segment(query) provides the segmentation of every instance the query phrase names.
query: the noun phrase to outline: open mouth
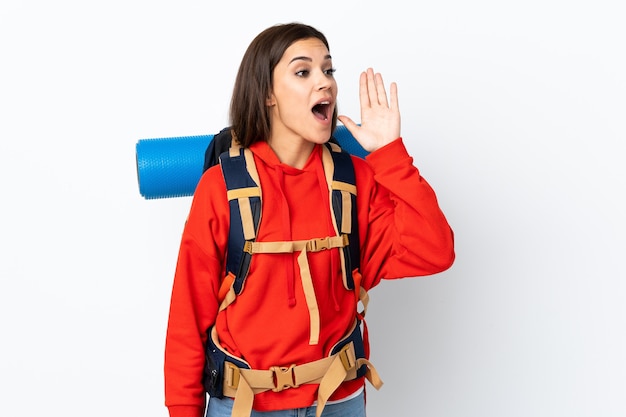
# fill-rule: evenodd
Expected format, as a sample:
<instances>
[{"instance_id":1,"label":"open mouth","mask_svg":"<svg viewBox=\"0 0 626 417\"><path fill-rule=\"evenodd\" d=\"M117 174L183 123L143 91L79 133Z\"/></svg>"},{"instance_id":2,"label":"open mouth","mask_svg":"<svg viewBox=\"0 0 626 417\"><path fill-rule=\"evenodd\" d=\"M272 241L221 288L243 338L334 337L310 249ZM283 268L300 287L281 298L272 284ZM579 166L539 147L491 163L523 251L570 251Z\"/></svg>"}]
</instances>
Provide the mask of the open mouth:
<instances>
[{"instance_id":1,"label":"open mouth","mask_svg":"<svg viewBox=\"0 0 626 417\"><path fill-rule=\"evenodd\" d=\"M328 120L330 116L331 107L329 101L324 101L315 105L312 109L312 111L315 117L321 120Z\"/></svg>"}]
</instances>

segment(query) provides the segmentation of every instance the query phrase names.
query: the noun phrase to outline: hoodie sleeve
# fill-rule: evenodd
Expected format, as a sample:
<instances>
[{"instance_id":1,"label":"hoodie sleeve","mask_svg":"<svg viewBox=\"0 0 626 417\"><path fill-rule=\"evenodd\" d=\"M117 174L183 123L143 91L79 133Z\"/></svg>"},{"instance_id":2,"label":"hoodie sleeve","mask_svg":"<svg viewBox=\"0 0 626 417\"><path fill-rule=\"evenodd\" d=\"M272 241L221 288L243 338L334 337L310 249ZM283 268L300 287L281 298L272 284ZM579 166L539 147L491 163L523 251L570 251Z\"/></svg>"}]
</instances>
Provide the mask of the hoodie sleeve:
<instances>
[{"instance_id":1,"label":"hoodie sleeve","mask_svg":"<svg viewBox=\"0 0 626 417\"><path fill-rule=\"evenodd\" d=\"M214 324L218 309L218 292L222 276L224 251L229 222L225 188L220 168L207 170L199 182L182 235L171 295L168 323L166 335L164 368L165 384L165 403L172 417L201 416L205 405L205 396L202 381L204 362L204 347L207 337L206 330Z\"/></svg>"},{"instance_id":2,"label":"hoodie sleeve","mask_svg":"<svg viewBox=\"0 0 626 417\"><path fill-rule=\"evenodd\" d=\"M363 276L363 286L368 290L378 284L381 279L391 279L424 276L441 272L451 267L455 258L453 232L439 205L434 191L413 164L413 158L408 154L401 137L393 142L367 156L366 161L370 169L369 176L362 171L357 180L359 187L358 191L359 229L361 240L361 272Z\"/></svg>"}]
</instances>

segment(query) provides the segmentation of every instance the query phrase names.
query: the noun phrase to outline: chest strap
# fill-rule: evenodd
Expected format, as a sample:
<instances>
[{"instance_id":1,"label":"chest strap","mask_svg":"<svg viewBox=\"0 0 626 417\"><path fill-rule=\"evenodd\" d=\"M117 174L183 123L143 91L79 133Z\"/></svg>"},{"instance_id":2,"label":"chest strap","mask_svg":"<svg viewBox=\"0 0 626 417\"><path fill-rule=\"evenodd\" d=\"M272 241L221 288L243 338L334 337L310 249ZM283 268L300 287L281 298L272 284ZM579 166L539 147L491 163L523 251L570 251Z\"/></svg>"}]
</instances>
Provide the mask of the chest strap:
<instances>
[{"instance_id":1,"label":"chest strap","mask_svg":"<svg viewBox=\"0 0 626 417\"><path fill-rule=\"evenodd\" d=\"M251 241L246 242L244 246L244 252L251 254L266 253L264 254L293 253L299 252L297 259L299 267L305 299L309 313L310 328L310 332L309 344L314 345L319 342L320 326L320 319L318 306L308 261L307 253L336 248L345 248L348 244L348 235L337 236L296 241L255 242ZM232 285L231 285L222 302L219 311L223 310L236 299L236 292Z\"/></svg>"}]
</instances>

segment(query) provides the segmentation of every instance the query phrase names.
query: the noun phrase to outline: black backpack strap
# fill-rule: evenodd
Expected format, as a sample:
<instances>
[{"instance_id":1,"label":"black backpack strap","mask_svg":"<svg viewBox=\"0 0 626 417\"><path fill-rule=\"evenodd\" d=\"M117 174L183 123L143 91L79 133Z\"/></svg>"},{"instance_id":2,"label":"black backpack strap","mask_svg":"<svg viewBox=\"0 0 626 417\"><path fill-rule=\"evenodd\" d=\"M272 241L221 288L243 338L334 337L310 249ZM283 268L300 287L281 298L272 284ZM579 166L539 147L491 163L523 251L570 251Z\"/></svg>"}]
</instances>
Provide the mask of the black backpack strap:
<instances>
[{"instance_id":1,"label":"black backpack strap","mask_svg":"<svg viewBox=\"0 0 626 417\"><path fill-rule=\"evenodd\" d=\"M356 206L356 181L353 163L352 159L349 153L342 149L337 145L331 142L326 144L333 161L333 174L331 188L331 204L333 209L337 230L339 234L347 235L349 244L341 249L343 251L344 283L345 287L350 290L354 290L354 281L352 275L352 271L360 269L360 248L357 213Z\"/></svg>"},{"instance_id":2,"label":"black backpack strap","mask_svg":"<svg viewBox=\"0 0 626 417\"><path fill-rule=\"evenodd\" d=\"M250 264L251 252L246 249L248 244L254 241L261 217L261 190L259 186L258 176L251 151L238 147L232 147L229 151L221 153L219 159L226 185L230 211L230 226L227 256L227 272L234 275L233 289L238 296L243 288Z\"/></svg>"},{"instance_id":3,"label":"black backpack strap","mask_svg":"<svg viewBox=\"0 0 626 417\"><path fill-rule=\"evenodd\" d=\"M222 129L218 134L214 135L207 148L205 152L204 164L203 168L203 172L212 166L219 164L219 158L222 153L227 151L230 147L232 139L230 127L225 127L227 128Z\"/></svg>"}]
</instances>

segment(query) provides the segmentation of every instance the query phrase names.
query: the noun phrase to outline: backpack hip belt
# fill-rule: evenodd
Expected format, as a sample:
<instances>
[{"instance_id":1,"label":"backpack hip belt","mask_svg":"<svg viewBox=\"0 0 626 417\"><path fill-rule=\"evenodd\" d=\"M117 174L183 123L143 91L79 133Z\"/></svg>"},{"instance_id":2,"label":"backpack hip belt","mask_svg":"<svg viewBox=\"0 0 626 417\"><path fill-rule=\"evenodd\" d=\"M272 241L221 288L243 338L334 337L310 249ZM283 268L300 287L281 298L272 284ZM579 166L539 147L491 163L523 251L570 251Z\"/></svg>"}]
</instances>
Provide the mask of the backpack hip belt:
<instances>
[{"instance_id":1,"label":"backpack hip belt","mask_svg":"<svg viewBox=\"0 0 626 417\"><path fill-rule=\"evenodd\" d=\"M296 388L304 384L319 384L317 402L316 417L320 416L329 398L342 382L356 379L363 376L378 390L383 384L374 366L364 356L360 327L360 320L356 319L350 331L332 350L330 355L324 358L304 364L285 366L273 366L266 370L249 369L249 365L240 358L236 358L224 351L219 342L215 328L211 329L210 340L214 353L222 354L223 362L221 367L213 360L213 364L222 371L220 377L221 392L213 392L214 396L225 396L234 398L232 417L250 417L254 396L259 393L271 390L275 392L279 392L285 389Z\"/></svg>"}]
</instances>

